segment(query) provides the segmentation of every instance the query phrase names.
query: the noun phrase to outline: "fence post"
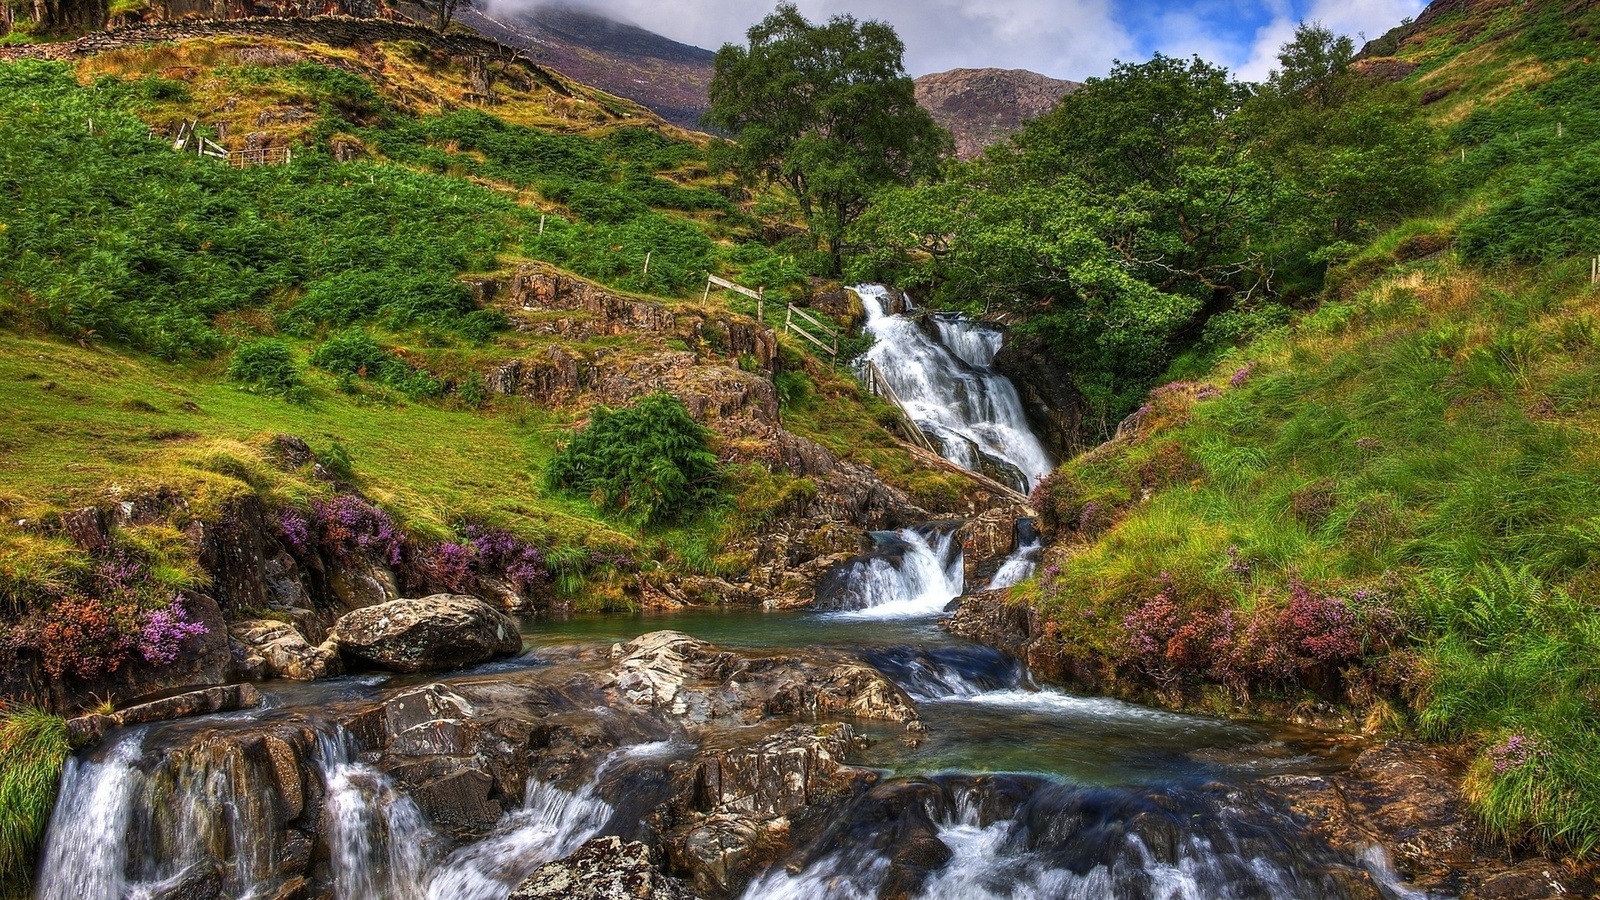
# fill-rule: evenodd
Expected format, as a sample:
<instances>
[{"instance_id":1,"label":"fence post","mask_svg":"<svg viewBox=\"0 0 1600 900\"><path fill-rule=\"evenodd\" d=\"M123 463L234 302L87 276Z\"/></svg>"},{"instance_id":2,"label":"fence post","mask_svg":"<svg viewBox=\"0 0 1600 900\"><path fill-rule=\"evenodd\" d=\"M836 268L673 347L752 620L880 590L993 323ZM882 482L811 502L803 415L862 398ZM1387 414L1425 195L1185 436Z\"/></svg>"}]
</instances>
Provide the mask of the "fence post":
<instances>
[{"instance_id":1,"label":"fence post","mask_svg":"<svg viewBox=\"0 0 1600 900\"><path fill-rule=\"evenodd\" d=\"M709 299L709 294L711 290L713 283L709 274L708 275L708 279L704 294L703 293L702 304L707 303Z\"/></svg>"},{"instance_id":2,"label":"fence post","mask_svg":"<svg viewBox=\"0 0 1600 900\"><path fill-rule=\"evenodd\" d=\"M793 311L792 306L790 306L786 308L786 316L784 329L786 333L792 328Z\"/></svg>"},{"instance_id":3,"label":"fence post","mask_svg":"<svg viewBox=\"0 0 1600 900\"><path fill-rule=\"evenodd\" d=\"M758 305L758 320L764 327L764 286L758 289L758 295L757 299Z\"/></svg>"},{"instance_id":4,"label":"fence post","mask_svg":"<svg viewBox=\"0 0 1600 900\"><path fill-rule=\"evenodd\" d=\"M653 251L647 251L647 255L645 261L644 260L643 274L648 275L651 258Z\"/></svg>"},{"instance_id":5,"label":"fence post","mask_svg":"<svg viewBox=\"0 0 1600 900\"><path fill-rule=\"evenodd\" d=\"M538 234L542 236L545 232L546 215L541 213Z\"/></svg>"}]
</instances>

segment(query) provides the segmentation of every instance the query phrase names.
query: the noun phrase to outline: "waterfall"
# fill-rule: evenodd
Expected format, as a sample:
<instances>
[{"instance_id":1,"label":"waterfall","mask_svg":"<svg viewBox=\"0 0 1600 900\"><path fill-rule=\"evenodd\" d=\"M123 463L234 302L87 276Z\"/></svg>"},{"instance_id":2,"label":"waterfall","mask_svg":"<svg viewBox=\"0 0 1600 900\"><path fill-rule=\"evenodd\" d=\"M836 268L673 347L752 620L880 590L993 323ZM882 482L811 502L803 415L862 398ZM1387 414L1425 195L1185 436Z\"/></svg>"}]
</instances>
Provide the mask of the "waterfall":
<instances>
[{"instance_id":1,"label":"waterfall","mask_svg":"<svg viewBox=\"0 0 1600 900\"><path fill-rule=\"evenodd\" d=\"M275 887L278 838L271 830L277 798L265 786L274 782L251 766L272 764L247 760L237 744L208 738L164 752L147 749L144 730L134 729L94 757L83 754L68 760L40 867L37 900L127 900L164 895L193 874L217 872L223 897L244 900ZM548 783L530 781L522 808L509 812L486 839L450 850L450 840L432 827L418 806L383 772L360 759L342 727L319 731L310 761L325 790L322 818L333 900L502 900L541 864L567 855L607 826L613 808L597 796L592 782L571 793ZM618 750L612 761L658 752L656 745Z\"/></svg>"},{"instance_id":2,"label":"waterfall","mask_svg":"<svg viewBox=\"0 0 1600 900\"><path fill-rule=\"evenodd\" d=\"M931 537L916 528L897 532L874 532L873 537L879 545L874 552L855 561L833 577L834 587L819 586L819 597L826 593L831 596L823 606L841 611L834 614L840 618L885 619L927 616L941 612L964 591L964 553L954 531L937 532Z\"/></svg>"},{"instance_id":3,"label":"waterfall","mask_svg":"<svg viewBox=\"0 0 1600 900\"><path fill-rule=\"evenodd\" d=\"M1181 789L1081 788L1011 776L993 776L987 783L958 777L934 779L941 793L927 800L925 813L933 825L932 836L948 851L948 861L920 873L915 857L902 861L892 853L908 836L898 832L920 816L891 817L867 795L857 816L845 815L820 842L825 850L797 872L778 865L750 884L742 900L800 900L818 897L871 900L892 884L896 894L922 900L986 900L1048 898L1147 900L1209 900L1220 897L1349 897L1341 871L1350 871L1330 855L1297 852L1285 839L1282 814L1225 794Z\"/></svg>"},{"instance_id":4,"label":"waterfall","mask_svg":"<svg viewBox=\"0 0 1600 900\"><path fill-rule=\"evenodd\" d=\"M942 446L942 455L963 467L988 473L1026 493L1054 468L1051 458L1026 421L1023 405L1013 383L989 367L1002 342L1001 332L951 316L935 316L937 340L911 319L885 311L886 288L867 284L856 288L866 312L865 328L876 340L864 357L877 365L899 396L911 418Z\"/></svg>"},{"instance_id":5,"label":"waterfall","mask_svg":"<svg viewBox=\"0 0 1600 900\"><path fill-rule=\"evenodd\" d=\"M1043 553L1044 541L1030 519L1018 519L1017 524L1017 547L1002 564L988 584L989 591L1008 588L1024 581L1035 572Z\"/></svg>"},{"instance_id":6,"label":"waterfall","mask_svg":"<svg viewBox=\"0 0 1600 900\"><path fill-rule=\"evenodd\" d=\"M40 865L36 895L39 900L120 900L126 892L126 840L141 779L136 766L142 751L141 733L134 732L115 744L100 762L89 762L80 756L67 760Z\"/></svg>"}]
</instances>

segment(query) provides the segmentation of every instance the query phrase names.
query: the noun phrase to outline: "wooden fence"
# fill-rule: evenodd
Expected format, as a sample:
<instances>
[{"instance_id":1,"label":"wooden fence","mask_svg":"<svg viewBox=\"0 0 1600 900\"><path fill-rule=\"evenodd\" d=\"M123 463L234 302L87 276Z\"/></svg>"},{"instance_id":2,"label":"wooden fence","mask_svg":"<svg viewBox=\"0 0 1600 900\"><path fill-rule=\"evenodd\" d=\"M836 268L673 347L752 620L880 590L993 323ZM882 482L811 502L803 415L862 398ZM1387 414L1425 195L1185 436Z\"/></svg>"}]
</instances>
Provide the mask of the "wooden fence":
<instances>
[{"instance_id":1,"label":"wooden fence","mask_svg":"<svg viewBox=\"0 0 1600 900\"><path fill-rule=\"evenodd\" d=\"M836 363L839 352L839 333L836 329L825 324L808 312L788 303L785 321L785 331L794 333L829 355Z\"/></svg>"},{"instance_id":2,"label":"wooden fence","mask_svg":"<svg viewBox=\"0 0 1600 900\"><path fill-rule=\"evenodd\" d=\"M939 449L911 417L902 400L876 363L868 358L865 362L862 373L864 385L871 393L886 400L900 412L907 431L914 444L937 455Z\"/></svg>"}]
</instances>

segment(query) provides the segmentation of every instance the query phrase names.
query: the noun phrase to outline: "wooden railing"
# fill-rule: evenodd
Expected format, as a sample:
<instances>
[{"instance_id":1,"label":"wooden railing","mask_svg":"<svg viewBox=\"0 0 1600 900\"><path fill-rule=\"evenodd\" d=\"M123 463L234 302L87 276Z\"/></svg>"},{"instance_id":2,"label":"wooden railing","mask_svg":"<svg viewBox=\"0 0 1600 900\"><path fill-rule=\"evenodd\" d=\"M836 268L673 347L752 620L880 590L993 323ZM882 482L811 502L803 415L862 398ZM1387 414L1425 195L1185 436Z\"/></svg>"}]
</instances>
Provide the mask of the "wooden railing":
<instances>
[{"instance_id":1,"label":"wooden railing","mask_svg":"<svg viewBox=\"0 0 1600 900\"><path fill-rule=\"evenodd\" d=\"M825 324L814 316L792 304L788 304L784 330L796 334L829 355L836 363L839 352L839 333L836 329ZM807 330L806 325L820 333L820 337ZM796 322L797 316L801 322Z\"/></svg>"},{"instance_id":2,"label":"wooden railing","mask_svg":"<svg viewBox=\"0 0 1600 900\"><path fill-rule=\"evenodd\" d=\"M900 412L905 428L914 444L930 452L937 454L938 448L916 423L893 387L875 362L869 359L865 363L862 371L864 384L870 392L886 400Z\"/></svg>"}]
</instances>

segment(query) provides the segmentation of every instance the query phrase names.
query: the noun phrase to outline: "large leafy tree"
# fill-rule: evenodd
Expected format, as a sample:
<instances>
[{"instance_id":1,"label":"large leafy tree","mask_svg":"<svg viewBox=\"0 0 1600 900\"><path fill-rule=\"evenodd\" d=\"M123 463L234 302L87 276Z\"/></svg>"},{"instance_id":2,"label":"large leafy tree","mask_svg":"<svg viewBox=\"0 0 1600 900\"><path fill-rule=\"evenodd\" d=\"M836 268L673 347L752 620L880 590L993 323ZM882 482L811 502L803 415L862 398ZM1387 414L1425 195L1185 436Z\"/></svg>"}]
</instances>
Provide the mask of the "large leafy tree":
<instances>
[{"instance_id":1,"label":"large leafy tree","mask_svg":"<svg viewBox=\"0 0 1600 900\"><path fill-rule=\"evenodd\" d=\"M737 136L733 165L746 176L784 185L791 191L814 238L826 245L831 273L840 272L847 228L863 211L873 193L885 185L910 184L936 174L940 159L952 150L951 137L915 102L914 85L903 69L903 44L889 24L839 15L818 26L807 21L793 5L785 4L748 31L748 46L726 44L717 54L706 123Z\"/></svg>"}]
</instances>

